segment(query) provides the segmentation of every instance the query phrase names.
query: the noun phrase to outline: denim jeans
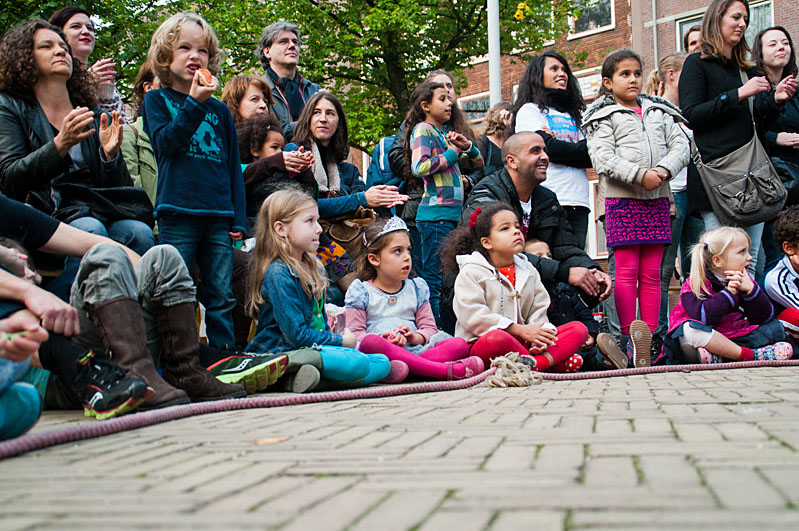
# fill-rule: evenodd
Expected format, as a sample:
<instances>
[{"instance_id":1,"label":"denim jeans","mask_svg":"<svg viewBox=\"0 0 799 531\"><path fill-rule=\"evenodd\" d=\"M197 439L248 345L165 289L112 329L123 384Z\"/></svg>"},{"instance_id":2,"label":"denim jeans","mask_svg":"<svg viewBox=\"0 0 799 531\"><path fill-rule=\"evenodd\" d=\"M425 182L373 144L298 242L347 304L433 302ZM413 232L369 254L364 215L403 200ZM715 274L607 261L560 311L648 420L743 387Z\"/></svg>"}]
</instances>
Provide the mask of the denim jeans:
<instances>
[{"instance_id":1,"label":"denim jeans","mask_svg":"<svg viewBox=\"0 0 799 531\"><path fill-rule=\"evenodd\" d=\"M440 319L439 310L442 282L441 255L441 244L446 237L456 226L456 221L417 221L417 226L419 230L421 241L422 260L421 275L427 283L430 290L430 299L431 309L438 323Z\"/></svg>"},{"instance_id":2,"label":"denim jeans","mask_svg":"<svg viewBox=\"0 0 799 531\"><path fill-rule=\"evenodd\" d=\"M562 207L571 226L573 234L576 236L578 243L578 247L585 249L588 230L588 226L590 211L588 208L579 206L564 206Z\"/></svg>"},{"instance_id":3,"label":"denim jeans","mask_svg":"<svg viewBox=\"0 0 799 531\"><path fill-rule=\"evenodd\" d=\"M158 221L161 243L172 245L177 249L188 269L196 261L200 271L198 291L199 297L206 310L206 328L209 345L218 348L235 348L235 341L232 318L235 301L232 288L233 250L229 233L231 229L231 219L208 216L192 216L169 213L160 215Z\"/></svg>"},{"instance_id":4,"label":"denim jeans","mask_svg":"<svg viewBox=\"0 0 799 531\"><path fill-rule=\"evenodd\" d=\"M748 268L749 272L754 276L757 269L758 261L758 257L761 245L764 224L763 222L742 229L749 235L751 242L751 247L750 252L752 259ZM712 211L704 211L701 214L705 224L705 230L708 231L722 226L721 222Z\"/></svg>"},{"instance_id":5,"label":"denim jeans","mask_svg":"<svg viewBox=\"0 0 799 531\"><path fill-rule=\"evenodd\" d=\"M134 220L122 220L111 223L107 227L97 219L90 217L82 217L72 221L68 224L73 227L90 233L108 237L124 245L140 255L155 245L155 236L149 226L142 222ZM64 269L61 275L48 286L48 290L66 301L72 284L77 274L80 258L67 257L65 260Z\"/></svg>"},{"instance_id":6,"label":"denim jeans","mask_svg":"<svg viewBox=\"0 0 799 531\"><path fill-rule=\"evenodd\" d=\"M421 275L422 263L421 238L417 226L410 226L409 224L408 229L409 237L411 245L412 267L417 275Z\"/></svg>"},{"instance_id":7,"label":"denim jeans","mask_svg":"<svg viewBox=\"0 0 799 531\"><path fill-rule=\"evenodd\" d=\"M782 259L782 249L777 244L774 238L774 227L776 219L765 222L762 236L760 254L759 252L756 280L762 287L764 282L766 273L776 265Z\"/></svg>"},{"instance_id":8,"label":"denim jeans","mask_svg":"<svg viewBox=\"0 0 799 531\"><path fill-rule=\"evenodd\" d=\"M134 268L123 250L115 245L103 243L94 246L86 253L81 261L77 276L71 290L70 304L78 310L81 332L74 342L86 348L103 348L102 338L86 309L126 296L140 301L146 330L148 348L156 364L160 356L161 338L151 300L158 297L167 307L188 302L195 302L195 290L187 269L181 257L173 247L165 245L155 246L145 253Z\"/></svg>"},{"instance_id":9,"label":"denim jeans","mask_svg":"<svg viewBox=\"0 0 799 531\"><path fill-rule=\"evenodd\" d=\"M673 193L674 201L677 213L677 217L671 221L671 239L672 243L665 248L664 254L661 266L661 306L659 322L655 335L663 338L668 330L669 304L669 288L675 268L675 258L679 247L681 271L683 278L687 278L690 270L690 248L697 242L703 231L703 223L697 218L688 214L688 202L687 191Z\"/></svg>"}]
</instances>

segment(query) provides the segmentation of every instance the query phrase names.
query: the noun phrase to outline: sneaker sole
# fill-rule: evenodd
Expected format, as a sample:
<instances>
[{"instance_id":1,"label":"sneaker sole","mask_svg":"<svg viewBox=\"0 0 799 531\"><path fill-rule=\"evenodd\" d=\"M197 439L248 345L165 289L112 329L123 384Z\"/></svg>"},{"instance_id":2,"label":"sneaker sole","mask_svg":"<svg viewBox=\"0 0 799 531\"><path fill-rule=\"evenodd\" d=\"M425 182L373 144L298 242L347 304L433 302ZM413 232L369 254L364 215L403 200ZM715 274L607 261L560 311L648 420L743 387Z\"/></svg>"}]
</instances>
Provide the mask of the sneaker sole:
<instances>
[{"instance_id":1,"label":"sneaker sole","mask_svg":"<svg viewBox=\"0 0 799 531\"><path fill-rule=\"evenodd\" d=\"M611 335L604 333L600 333L597 337L597 345L601 353L605 355L614 365L618 369L626 369L628 366L628 360L626 355L621 350L616 342Z\"/></svg>"},{"instance_id":2,"label":"sneaker sole","mask_svg":"<svg viewBox=\"0 0 799 531\"><path fill-rule=\"evenodd\" d=\"M635 356L634 363L635 367L647 367L651 366L651 359L650 355L652 339L651 332L648 325L644 322L640 320L636 320L631 323L629 331L631 340L635 349Z\"/></svg>"},{"instance_id":3,"label":"sneaker sole","mask_svg":"<svg viewBox=\"0 0 799 531\"><path fill-rule=\"evenodd\" d=\"M242 384L245 388L248 394L253 394L259 391L263 391L270 385L277 381L280 374L281 376L280 367L282 361L284 371L287 364L287 358L284 357L266 362L237 373L220 375L216 377L221 382L229 384Z\"/></svg>"},{"instance_id":4,"label":"sneaker sole","mask_svg":"<svg viewBox=\"0 0 799 531\"><path fill-rule=\"evenodd\" d=\"M294 375L290 383L290 391L296 393L303 393L311 391L317 387L322 379L318 369L310 365L302 365Z\"/></svg>"},{"instance_id":5,"label":"sneaker sole","mask_svg":"<svg viewBox=\"0 0 799 531\"><path fill-rule=\"evenodd\" d=\"M149 387L147 393L143 396L139 398L132 397L118 406L109 410L103 411L97 411L86 405L84 405L84 415L87 417L93 417L99 420L104 420L126 414L138 408L143 403L155 394L155 391Z\"/></svg>"}]
</instances>

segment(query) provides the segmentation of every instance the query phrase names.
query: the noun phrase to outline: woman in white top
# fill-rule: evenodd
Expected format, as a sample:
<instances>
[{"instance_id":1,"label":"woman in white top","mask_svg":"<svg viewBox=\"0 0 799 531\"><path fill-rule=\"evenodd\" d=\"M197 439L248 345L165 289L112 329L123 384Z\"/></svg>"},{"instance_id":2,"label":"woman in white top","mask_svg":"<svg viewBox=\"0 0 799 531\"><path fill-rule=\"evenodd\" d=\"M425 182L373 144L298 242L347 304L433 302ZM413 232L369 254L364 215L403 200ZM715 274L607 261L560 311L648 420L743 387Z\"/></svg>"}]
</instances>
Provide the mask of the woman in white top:
<instances>
[{"instance_id":1,"label":"woman in white top","mask_svg":"<svg viewBox=\"0 0 799 531\"><path fill-rule=\"evenodd\" d=\"M564 209L581 246L585 246L590 211L589 206L589 187L586 169L592 167L580 119L585 106L577 80L571 71L565 58L555 52L546 52L531 60L520 81L516 101L511 110L513 116L509 133L528 131L538 132L544 139L550 160L546 181L542 185L553 191Z\"/></svg>"}]
</instances>

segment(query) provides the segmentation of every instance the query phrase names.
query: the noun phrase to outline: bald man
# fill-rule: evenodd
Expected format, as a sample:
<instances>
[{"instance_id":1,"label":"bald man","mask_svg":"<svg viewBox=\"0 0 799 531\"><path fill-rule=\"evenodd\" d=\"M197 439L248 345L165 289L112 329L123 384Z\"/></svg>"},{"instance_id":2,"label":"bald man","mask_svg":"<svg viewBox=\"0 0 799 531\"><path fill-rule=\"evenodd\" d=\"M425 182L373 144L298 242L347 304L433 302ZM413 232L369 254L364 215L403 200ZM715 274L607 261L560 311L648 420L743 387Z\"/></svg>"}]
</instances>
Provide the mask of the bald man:
<instances>
[{"instance_id":1,"label":"bald man","mask_svg":"<svg viewBox=\"0 0 799 531\"><path fill-rule=\"evenodd\" d=\"M471 192L464 208L460 223L465 226L474 210L502 200L512 206L520 220L526 239L536 239L546 242L551 249L553 260L530 255L526 256L540 273L543 281L558 281L570 284L581 289L595 301L607 299L613 289L611 279L580 247L565 214L554 193L540 185L545 181L549 160L543 138L536 132L521 132L508 137L503 146L504 169L483 178Z\"/></svg>"}]
</instances>

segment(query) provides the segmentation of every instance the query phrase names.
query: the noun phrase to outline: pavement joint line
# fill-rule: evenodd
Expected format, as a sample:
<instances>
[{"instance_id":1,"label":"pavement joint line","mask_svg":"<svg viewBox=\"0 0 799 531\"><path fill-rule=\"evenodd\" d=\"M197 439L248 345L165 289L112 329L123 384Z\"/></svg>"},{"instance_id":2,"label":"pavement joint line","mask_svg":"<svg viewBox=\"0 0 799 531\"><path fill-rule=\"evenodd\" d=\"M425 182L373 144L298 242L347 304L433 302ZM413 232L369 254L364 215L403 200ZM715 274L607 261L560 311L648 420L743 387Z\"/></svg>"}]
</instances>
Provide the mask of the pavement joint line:
<instances>
[{"instance_id":1,"label":"pavement joint line","mask_svg":"<svg viewBox=\"0 0 799 531\"><path fill-rule=\"evenodd\" d=\"M789 496L763 472L762 468L756 465L753 469L756 474L770 487L780 496L785 504L786 509L793 510L797 508L796 504L792 502Z\"/></svg>"}]
</instances>

